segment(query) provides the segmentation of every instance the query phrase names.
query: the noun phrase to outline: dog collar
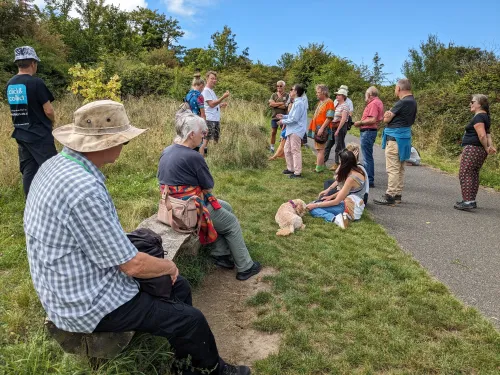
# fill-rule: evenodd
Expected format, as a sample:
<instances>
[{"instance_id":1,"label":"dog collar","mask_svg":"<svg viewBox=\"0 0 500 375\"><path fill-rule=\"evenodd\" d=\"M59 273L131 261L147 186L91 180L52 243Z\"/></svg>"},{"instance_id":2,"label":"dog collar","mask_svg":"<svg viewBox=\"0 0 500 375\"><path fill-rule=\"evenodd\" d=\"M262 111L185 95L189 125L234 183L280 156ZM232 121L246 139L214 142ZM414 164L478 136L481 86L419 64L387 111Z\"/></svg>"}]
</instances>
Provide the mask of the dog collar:
<instances>
[{"instance_id":1,"label":"dog collar","mask_svg":"<svg viewBox=\"0 0 500 375\"><path fill-rule=\"evenodd\" d=\"M287 201L291 204L294 209L297 207L295 203L291 200Z\"/></svg>"}]
</instances>

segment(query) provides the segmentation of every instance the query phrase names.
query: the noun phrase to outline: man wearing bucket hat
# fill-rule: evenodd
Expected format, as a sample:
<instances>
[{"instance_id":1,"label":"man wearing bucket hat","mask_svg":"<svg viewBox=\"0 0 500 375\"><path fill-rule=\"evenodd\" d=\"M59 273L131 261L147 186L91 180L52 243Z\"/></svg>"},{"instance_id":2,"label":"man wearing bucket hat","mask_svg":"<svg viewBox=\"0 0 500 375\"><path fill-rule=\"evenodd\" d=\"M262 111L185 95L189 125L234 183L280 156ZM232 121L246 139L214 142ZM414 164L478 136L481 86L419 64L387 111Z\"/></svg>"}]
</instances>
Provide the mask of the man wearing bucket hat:
<instances>
[{"instance_id":1,"label":"man wearing bucket hat","mask_svg":"<svg viewBox=\"0 0 500 375\"><path fill-rule=\"evenodd\" d=\"M10 107L14 129L12 136L17 140L20 168L23 178L24 195L28 195L31 183L41 164L57 153L52 134L52 128L55 118L54 111L51 103L54 97L40 78L34 77L37 71L39 59L34 49L29 46L24 46L15 49L15 63L18 67L18 74L11 78L7 84L7 97Z\"/></svg>"},{"instance_id":2,"label":"man wearing bucket hat","mask_svg":"<svg viewBox=\"0 0 500 375\"><path fill-rule=\"evenodd\" d=\"M53 136L65 146L61 152L43 164L33 180L31 191L27 199L24 217L28 259L34 287L49 318L59 329L72 332L108 332L137 331L167 337L182 365L190 355L192 368L184 369L184 374L198 374L211 369L215 375L219 373L249 374L249 368L226 365L219 357L214 337L203 314L192 306L191 291L188 282L180 276L175 263L167 259L160 259L138 251L123 231L113 203L105 185L105 178L100 169L106 164L115 163L124 145L147 130L132 127L122 104L107 99L90 103L78 109L74 114L74 122L53 130ZM163 299L140 291L134 278L155 278L169 274L173 283L170 299Z\"/></svg>"},{"instance_id":3,"label":"man wearing bucket hat","mask_svg":"<svg viewBox=\"0 0 500 375\"><path fill-rule=\"evenodd\" d=\"M348 86L344 85L340 85L339 92L345 93L345 103L349 109L349 113L348 122L352 120L352 116L354 108L353 109L353 104L351 100L348 96ZM325 148L324 161L326 163L330 156L331 150L335 144L338 137L334 137L328 141ZM336 162L329 170L336 170L338 166ZM337 142L339 153L344 147L341 148L340 142ZM338 100L334 99L334 104L336 108L338 105ZM346 127L343 131L347 132L348 128ZM345 134L344 134L342 139L345 139ZM345 142L341 144L345 144Z\"/></svg>"}]
</instances>

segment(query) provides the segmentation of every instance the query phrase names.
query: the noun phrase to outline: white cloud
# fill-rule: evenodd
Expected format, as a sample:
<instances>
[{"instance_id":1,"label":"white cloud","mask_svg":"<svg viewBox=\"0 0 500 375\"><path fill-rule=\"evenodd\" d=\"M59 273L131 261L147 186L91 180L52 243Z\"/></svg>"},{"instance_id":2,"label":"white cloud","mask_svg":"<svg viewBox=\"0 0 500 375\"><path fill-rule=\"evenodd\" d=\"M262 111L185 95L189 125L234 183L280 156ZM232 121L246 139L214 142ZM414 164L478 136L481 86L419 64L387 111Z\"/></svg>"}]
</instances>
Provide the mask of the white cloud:
<instances>
[{"instance_id":1,"label":"white cloud","mask_svg":"<svg viewBox=\"0 0 500 375\"><path fill-rule=\"evenodd\" d=\"M192 40L197 38L197 34L196 34L189 30L185 29L183 29L184 34L182 38L188 40Z\"/></svg>"},{"instance_id":2,"label":"white cloud","mask_svg":"<svg viewBox=\"0 0 500 375\"><path fill-rule=\"evenodd\" d=\"M106 0L104 4L111 4L117 6L124 11L130 11L134 10L137 6L142 7L147 7L147 1L143 0ZM34 0L34 4L38 6L41 10L45 5L45 0ZM78 15L74 9L69 13L71 17L78 17Z\"/></svg>"},{"instance_id":3,"label":"white cloud","mask_svg":"<svg viewBox=\"0 0 500 375\"><path fill-rule=\"evenodd\" d=\"M187 0L164 0L165 3L168 11L181 16L189 17L193 16L196 12L196 10L194 2Z\"/></svg>"},{"instance_id":4,"label":"white cloud","mask_svg":"<svg viewBox=\"0 0 500 375\"><path fill-rule=\"evenodd\" d=\"M112 4L119 7L121 10L126 11L130 11L135 10L137 6L146 8L148 3L144 0L106 0L105 3L108 4Z\"/></svg>"},{"instance_id":5,"label":"white cloud","mask_svg":"<svg viewBox=\"0 0 500 375\"><path fill-rule=\"evenodd\" d=\"M163 0L166 6L168 11L176 15L189 18L199 13L200 8L216 5L217 0Z\"/></svg>"}]
</instances>

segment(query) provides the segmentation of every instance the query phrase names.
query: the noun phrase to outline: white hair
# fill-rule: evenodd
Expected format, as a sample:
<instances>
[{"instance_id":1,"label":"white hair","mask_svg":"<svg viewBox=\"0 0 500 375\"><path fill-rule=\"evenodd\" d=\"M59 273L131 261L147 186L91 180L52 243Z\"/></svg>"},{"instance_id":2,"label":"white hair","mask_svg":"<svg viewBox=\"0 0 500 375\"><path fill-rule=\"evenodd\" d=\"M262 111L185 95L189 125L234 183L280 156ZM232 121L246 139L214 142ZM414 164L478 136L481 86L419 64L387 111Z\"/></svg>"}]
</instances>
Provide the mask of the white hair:
<instances>
[{"instance_id":1,"label":"white hair","mask_svg":"<svg viewBox=\"0 0 500 375\"><path fill-rule=\"evenodd\" d=\"M282 85L284 88L286 86L285 81L281 80L280 79L277 83L277 85Z\"/></svg>"},{"instance_id":2,"label":"white hair","mask_svg":"<svg viewBox=\"0 0 500 375\"><path fill-rule=\"evenodd\" d=\"M180 143L184 142L192 132L199 131L207 131L208 129L205 120L199 116L195 115L191 111L187 110L179 110L176 114L175 125L175 129L177 135L174 142L177 141Z\"/></svg>"}]
</instances>

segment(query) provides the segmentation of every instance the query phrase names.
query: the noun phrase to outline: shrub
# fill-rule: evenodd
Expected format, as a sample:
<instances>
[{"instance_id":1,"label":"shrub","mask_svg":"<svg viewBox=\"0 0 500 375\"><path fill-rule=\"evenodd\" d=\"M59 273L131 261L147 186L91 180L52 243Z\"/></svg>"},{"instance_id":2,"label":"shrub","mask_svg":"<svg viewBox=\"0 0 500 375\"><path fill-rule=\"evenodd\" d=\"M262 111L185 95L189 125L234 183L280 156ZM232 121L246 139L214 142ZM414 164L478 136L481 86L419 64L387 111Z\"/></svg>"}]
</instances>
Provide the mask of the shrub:
<instances>
[{"instance_id":1,"label":"shrub","mask_svg":"<svg viewBox=\"0 0 500 375\"><path fill-rule=\"evenodd\" d=\"M106 84L105 81L104 67L100 66L96 68L82 68L80 64L76 64L75 66L69 69L69 73L72 78L72 81L69 89L73 94L82 96L84 99L84 104L95 100L104 99L109 99L117 101L120 101L120 93L121 83L118 75L114 74Z\"/></svg>"}]
</instances>

